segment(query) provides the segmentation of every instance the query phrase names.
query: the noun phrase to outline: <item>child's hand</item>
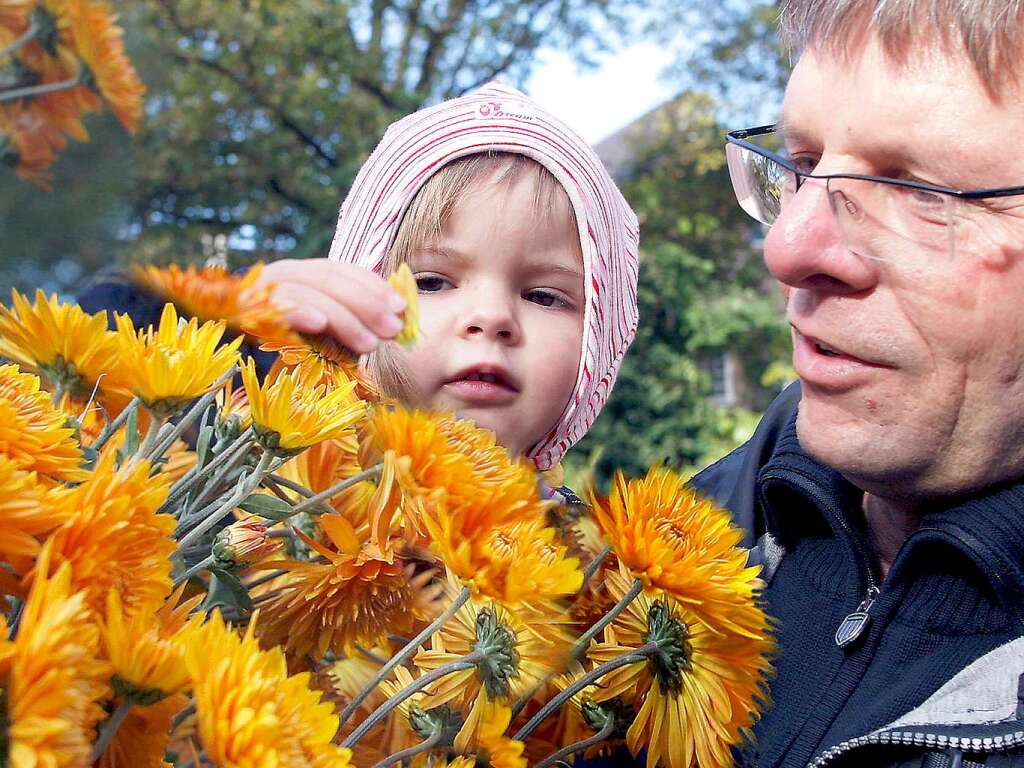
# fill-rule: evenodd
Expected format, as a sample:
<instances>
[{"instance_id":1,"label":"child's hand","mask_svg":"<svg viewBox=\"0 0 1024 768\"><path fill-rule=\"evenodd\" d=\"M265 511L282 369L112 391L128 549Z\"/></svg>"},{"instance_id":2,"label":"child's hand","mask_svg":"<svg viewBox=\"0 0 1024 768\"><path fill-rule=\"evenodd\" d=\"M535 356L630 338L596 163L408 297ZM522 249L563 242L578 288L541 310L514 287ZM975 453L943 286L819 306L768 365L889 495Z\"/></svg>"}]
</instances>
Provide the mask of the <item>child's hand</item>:
<instances>
[{"instance_id":1,"label":"child's hand","mask_svg":"<svg viewBox=\"0 0 1024 768\"><path fill-rule=\"evenodd\" d=\"M359 355L373 350L381 340L393 338L402 327L401 314L407 304L381 277L362 267L319 258L298 260L284 259L267 264L260 275L259 284L274 284L273 299L284 311L285 318L294 330L310 334L328 333L343 345Z\"/></svg>"}]
</instances>

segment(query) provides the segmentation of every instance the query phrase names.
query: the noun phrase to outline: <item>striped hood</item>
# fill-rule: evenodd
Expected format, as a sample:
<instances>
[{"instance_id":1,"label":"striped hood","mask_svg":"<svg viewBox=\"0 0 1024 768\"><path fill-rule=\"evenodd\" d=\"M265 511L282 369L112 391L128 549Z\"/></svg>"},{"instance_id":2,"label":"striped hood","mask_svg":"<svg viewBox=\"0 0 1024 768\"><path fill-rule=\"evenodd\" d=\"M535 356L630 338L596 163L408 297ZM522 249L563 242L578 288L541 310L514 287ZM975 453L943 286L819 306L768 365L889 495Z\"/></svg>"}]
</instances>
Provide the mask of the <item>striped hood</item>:
<instances>
[{"instance_id":1,"label":"striped hood","mask_svg":"<svg viewBox=\"0 0 1024 768\"><path fill-rule=\"evenodd\" d=\"M637 323L638 221L592 148L570 129L514 88L494 81L463 96L414 113L392 124L361 170L342 206L328 258L357 264L379 273L406 210L426 180L442 166L464 156L491 151L517 153L531 158L547 168L564 187L573 206L579 229L585 275L584 335L574 393L553 430L527 454L541 471L557 464L566 451L587 432L607 400L622 359L635 334Z\"/></svg>"}]
</instances>

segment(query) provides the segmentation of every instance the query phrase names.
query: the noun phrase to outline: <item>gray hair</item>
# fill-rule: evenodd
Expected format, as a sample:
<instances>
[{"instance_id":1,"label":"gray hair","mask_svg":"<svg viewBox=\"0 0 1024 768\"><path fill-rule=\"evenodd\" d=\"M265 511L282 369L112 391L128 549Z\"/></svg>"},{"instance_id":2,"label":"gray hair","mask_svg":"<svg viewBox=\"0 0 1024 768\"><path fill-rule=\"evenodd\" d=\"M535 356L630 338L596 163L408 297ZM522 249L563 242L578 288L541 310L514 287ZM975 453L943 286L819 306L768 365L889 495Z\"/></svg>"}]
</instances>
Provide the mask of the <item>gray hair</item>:
<instances>
[{"instance_id":1,"label":"gray hair","mask_svg":"<svg viewBox=\"0 0 1024 768\"><path fill-rule=\"evenodd\" d=\"M938 42L952 49L961 44L982 82L993 96L999 94L1007 82L1018 83L1024 43L1024 0L785 0L780 17L783 41L797 56L809 46L823 46L835 52L846 50L847 43L857 45L869 31L876 34L884 52L896 62L906 63L912 46L919 43Z\"/></svg>"}]
</instances>

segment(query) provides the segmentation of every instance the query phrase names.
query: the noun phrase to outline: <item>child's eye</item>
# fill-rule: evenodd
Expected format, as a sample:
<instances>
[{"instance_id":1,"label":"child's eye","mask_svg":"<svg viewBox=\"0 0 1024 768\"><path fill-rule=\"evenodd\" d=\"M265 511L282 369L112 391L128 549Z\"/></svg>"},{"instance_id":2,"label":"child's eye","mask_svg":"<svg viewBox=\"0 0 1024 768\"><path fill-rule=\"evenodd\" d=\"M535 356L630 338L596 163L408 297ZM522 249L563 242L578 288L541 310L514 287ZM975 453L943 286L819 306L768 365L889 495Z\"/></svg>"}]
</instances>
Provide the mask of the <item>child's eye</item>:
<instances>
[{"instance_id":1,"label":"child's eye","mask_svg":"<svg viewBox=\"0 0 1024 768\"><path fill-rule=\"evenodd\" d=\"M545 307L562 308L571 308L570 302L557 293L546 289L532 289L523 294L523 298L531 302Z\"/></svg>"},{"instance_id":2,"label":"child's eye","mask_svg":"<svg viewBox=\"0 0 1024 768\"><path fill-rule=\"evenodd\" d=\"M437 292L443 290L448 287L452 287L451 283L445 278L437 274L424 273L415 276L418 290L423 293Z\"/></svg>"}]
</instances>

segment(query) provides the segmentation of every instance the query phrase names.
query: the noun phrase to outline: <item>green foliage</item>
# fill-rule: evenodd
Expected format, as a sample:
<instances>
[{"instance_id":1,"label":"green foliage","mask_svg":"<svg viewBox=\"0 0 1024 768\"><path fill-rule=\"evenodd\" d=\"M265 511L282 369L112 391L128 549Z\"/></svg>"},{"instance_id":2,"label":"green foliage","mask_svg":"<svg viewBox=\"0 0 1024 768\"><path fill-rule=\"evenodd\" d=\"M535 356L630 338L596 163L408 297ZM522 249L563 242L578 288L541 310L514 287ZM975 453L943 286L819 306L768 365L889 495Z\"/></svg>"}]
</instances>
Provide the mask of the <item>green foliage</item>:
<instances>
[{"instance_id":1,"label":"green foliage","mask_svg":"<svg viewBox=\"0 0 1024 768\"><path fill-rule=\"evenodd\" d=\"M526 77L539 46L558 46L585 54L606 42L599 30L618 27L622 14L642 0L497 0L490 2L419 0L163 0L143 4L143 21L167 66L168 87L153 95L141 142L143 150L136 211L143 249L149 259L180 258L182 245L194 247L201 235L226 235L232 247L268 258L286 253L297 258L326 254L340 203L367 155L392 121L426 104L459 94L498 76L516 82Z\"/></svg>"},{"instance_id":2,"label":"green foliage","mask_svg":"<svg viewBox=\"0 0 1024 768\"><path fill-rule=\"evenodd\" d=\"M707 95L686 93L619 138L633 143L621 188L641 220L640 322L636 340L625 359L610 400L594 427L566 463L569 476L577 481L591 464L599 485L607 482L615 468L636 476L658 461L682 469L697 469L720 457L747 438L756 424L757 414L778 390L778 382L766 388L761 382L765 372L789 356L789 342L778 293L767 274L760 256L760 231L736 205L724 160L721 128L714 116L714 103ZM728 350L743 365L741 379L746 385L739 407L718 407L710 401L710 378L701 361Z\"/></svg>"}]
</instances>

